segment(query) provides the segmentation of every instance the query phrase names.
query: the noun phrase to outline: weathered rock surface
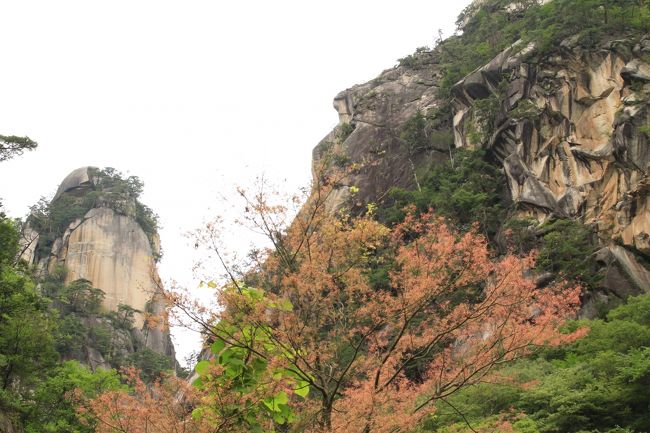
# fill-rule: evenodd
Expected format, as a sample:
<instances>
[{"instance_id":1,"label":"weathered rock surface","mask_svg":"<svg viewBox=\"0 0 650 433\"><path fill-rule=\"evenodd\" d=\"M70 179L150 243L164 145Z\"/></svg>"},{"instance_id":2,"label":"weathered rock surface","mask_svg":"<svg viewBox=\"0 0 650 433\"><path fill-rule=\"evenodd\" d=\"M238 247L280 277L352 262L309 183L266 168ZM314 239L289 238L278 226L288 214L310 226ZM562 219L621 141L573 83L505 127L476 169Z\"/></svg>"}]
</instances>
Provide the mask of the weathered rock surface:
<instances>
[{"instance_id":1,"label":"weathered rock surface","mask_svg":"<svg viewBox=\"0 0 650 433\"><path fill-rule=\"evenodd\" d=\"M370 82L355 86L340 93L334 98L334 107L339 115L340 124L316 146L312 155L316 165L325 151L337 146L353 163L359 165L359 170L347 179L332 200L338 205L351 198L359 206L372 201L381 201L393 186L406 187L413 185L416 168L444 158L451 142L445 143L439 148L426 149L410 154L406 145L400 138L401 126L419 110L423 112L438 108L440 103L435 85L435 77L441 72L431 52L420 52L414 58L415 66L401 66L386 70ZM346 137L342 137L344 125L354 127L353 131ZM349 186L358 187L360 191L352 198L349 193Z\"/></svg>"},{"instance_id":2,"label":"weathered rock surface","mask_svg":"<svg viewBox=\"0 0 650 433\"><path fill-rule=\"evenodd\" d=\"M565 41L561 55L544 62L527 61L535 47L511 47L458 83L453 90L456 113L454 120L456 146L487 146L502 162L508 179L513 201L528 207L529 213L541 219L551 215L575 218L597 228L602 243L619 242L644 254L650 253L650 209L648 205L648 168L650 153L648 138L641 128L650 124L649 98L650 88L638 81L646 80L650 66L641 59L633 56L647 53L647 36L639 41L620 40L611 42L599 49L583 50L571 40ZM499 113L494 113L488 124L490 131L476 143L472 141L473 136L469 132L481 120L474 104L477 100L496 97L502 101ZM648 281L632 277L638 287L646 291L650 290ZM626 264L635 260L632 255L625 259L618 253L619 262ZM638 265L622 267L629 272Z\"/></svg>"},{"instance_id":3,"label":"weathered rock surface","mask_svg":"<svg viewBox=\"0 0 650 433\"><path fill-rule=\"evenodd\" d=\"M563 41L560 55L539 58L534 45L515 44L456 84L452 90L453 122L440 128L453 130L454 147L485 147L503 167L512 197L524 216L537 218L541 222L553 216L571 218L596 228L610 271L605 279L611 293L627 294L650 290L650 280L641 256L650 254L650 213L648 172L650 161L648 129L650 122L650 65L647 61L650 50L650 36L640 38L609 41L598 48L582 49L575 37ZM447 158L445 143L414 153L398 137L406 122L419 110L441 109L446 102L435 87L440 72L434 51L415 53L408 64L384 71L376 79L341 92L333 101L341 123L313 150L316 163L326 149L337 147L360 168L339 188L331 206L356 205L383 201L391 187L415 187L416 170ZM494 113L479 112L475 102L495 97L501 107ZM353 132L344 138L341 131L350 130L346 124L354 126ZM359 193L350 194L349 186L359 187Z\"/></svg>"},{"instance_id":4,"label":"weathered rock surface","mask_svg":"<svg viewBox=\"0 0 650 433\"><path fill-rule=\"evenodd\" d=\"M39 234L31 226L27 225L21 230L21 237L19 242L20 250L20 259L28 263L34 263L36 250L39 238Z\"/></svg>"},{"instance_id":5,"label":"weathered rock surface","mask_svg":"<svg viewBox=\"0 0 650 433\"><path fill-rule=\"evenodd\" d=\"M150 326L145 319L147 315L163 315L165 307L161 294L162 284L157 271L154 254L152 247L159 248L159 238L154 234L155 242L151 242L135 218L135 199L126 199L124 203L120 202L120 209L127 214L120 213L109 207L93 207L82 218L71 222L60 238L54 240L49 258L45 258L41 266L51 272L60 266L65 270L65 284L83 278L105 293L102 308L105 312L116 311L121 303L137 310L134 316L135 329L119 338L115 345L118 356L125 356L144 346L156 352L174 358L174 350L168 330L160 326ZM92 191L97 179L93 178L94 167L82 167L69 174L58 189L53 201L69 194L79 198ZM96 348L85 346L86 360L93 368L99 366L106 367L108 364ZM34 247L25 250L24 258L34 260ZM96 322L86 324L87 328L98 324L101 318L91 318ZM104 206L101 195L96 202L96 206ZM38 236L29 228L29 236Z\"/></svg>"},{"instance_id":6,"label":"weathered rock surface","mask_svg":"<svg viewBox=\"0 0 650 433\"><path fill-rule=\"evenodd\" d=\"M635 74L641 74L649 66L638 58L628 58L635 45L635 41L614 41L599 50L584 50L568 42L562 55L544 62L527 62L534 48L513 46L454 86L454 102L457 113L454 119L456 146L487 146L503 163L514 202L530 205L531 210L544 214L578 218L587 224L596 224L603 240L618 240L643 252L650 252L647 241L650 213L645 209L647 173L650 156L647 137L638 129L649 122L648 90L626 80ZM469 131L477 122L476 100L497 96L502 101L501 110L489 121L490 135L474 143Z\"/></svg>"},{"instance_id":7,"label":"weathered rock surface","mask_svg":"<svg viewBox=\"0 0 650 433\"><path fill-rule=\"evenodd\" d=\"M92 187L93 183L91 171L92 167L85 166L87 167L81 167L72 171L61 183L58 188L53 200L55 200L60 197L64 193L72 194L76 191L80 191L82 194L90 188Z\"/></svg>"},{"instance_id":8,"label":"weathered rock surface","mask_svg":"<svg viewBox=\"0 0 650 433\"><path fill-rule=\"evenodd\" d=\"M144 312L148 302L157 290L155 265L148 239L142 229L132 218L117 214L114 210L107 208L90 209L81 222L73 223L62 240L60 247L56 253L57 261L50 261L50 265L61 264L66 268L66 283L82 278L91 281L94 286L104 291L105 295L103 306L108 311L116 310L119 304L125 304ZM137 324L142 327L143 319L139 314Z\"/></svg>"}]
</instances>

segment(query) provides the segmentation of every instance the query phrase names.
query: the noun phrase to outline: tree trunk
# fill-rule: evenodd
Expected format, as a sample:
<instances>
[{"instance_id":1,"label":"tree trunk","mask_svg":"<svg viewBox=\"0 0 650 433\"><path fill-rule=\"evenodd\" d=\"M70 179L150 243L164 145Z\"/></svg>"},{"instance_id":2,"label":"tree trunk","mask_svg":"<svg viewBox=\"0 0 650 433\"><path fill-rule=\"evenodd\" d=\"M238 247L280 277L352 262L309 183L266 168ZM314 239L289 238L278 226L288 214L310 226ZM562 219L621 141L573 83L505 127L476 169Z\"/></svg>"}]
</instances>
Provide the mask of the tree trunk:
<instances>
[{"instance_id":1,"label":"tree trunk","mask_svg":"<svg viewBox=\"0 0 650 433\"><path fill-rule=\"evenodd\" d=\"M331 419L333 407L333 401L331 401L327 397L323 397L322 404L322 409L319 422L321 429L321 431L326 432L331 432L332 428L331 423Z\"/></svg>"}]
</instances>

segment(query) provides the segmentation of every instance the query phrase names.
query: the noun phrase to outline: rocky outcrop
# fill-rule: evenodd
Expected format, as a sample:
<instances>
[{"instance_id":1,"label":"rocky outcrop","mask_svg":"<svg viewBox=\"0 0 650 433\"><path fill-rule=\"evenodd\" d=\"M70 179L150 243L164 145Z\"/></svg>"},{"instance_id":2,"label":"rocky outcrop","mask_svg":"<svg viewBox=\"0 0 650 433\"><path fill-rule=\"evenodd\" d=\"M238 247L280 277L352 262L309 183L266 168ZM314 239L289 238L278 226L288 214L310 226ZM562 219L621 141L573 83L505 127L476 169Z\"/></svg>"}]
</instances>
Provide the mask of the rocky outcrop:
<instances>
[{"instance_id":1,"label":"rocky outcrop","mask_svg":"<svg viewBox=\"0 0 650 433\"><path fill-rule=\"evenodd\" d=\"M418 149L411 153L400 137L401 127L419 111L424 113L440 108L441 101L437 96L436 78L441 74L434 54L430 52L419 52L411 57L409 63L385 71L372 81L351 88L341 92L334 98L334 106L339 116L339 125L317 145L312 155L316 166L326 151L336 147L358 168L339 189L333 200L335 207L351 199L358 205L381 201L393 186L406 187L413 186L417 168L445 158L451 142L441 142L440 146L427 149ZM350 194L350 186L358 188L358 193ZM353 131L345 135L345 129Z\"/></svg>"},{"instance_id":2,"label":"rocky outcrop","mask_svg":"<svg viewBox=\"0 0 650 433\"><path fill-rule=\"evenodd\" d=\"M523 206L527 213L542 220L550 216L571 217L595 227L603 244L619 243L643 254L650 254L650 208L648 204L648 174L650 155L648 137L644 130L650 123L650 77L647 73L650 67L645 60L650 52L650 40L647 36L639 40L614 40L597 49L582 49L575 38L563 41L561 54L539 61L534 46L524 47L514 45L458 83L453 90L455 108L454 127L456 146L486 146L502 163L508 180L513 201ZM614 254L637 287L649 292L649 282L637 272L643 267L639 264L629 265L630 261L639 261L632 255ZM499 111L492 113L481 113L477 108L477 101L495 97L500 103ZM483 129L481 134L471 134L478 129ZM619 251L620 247L612 246L612 251Z\"/></svg>"},{"instance_id":3,"label":"rocky outcrop","mask_svg":"<svg viewBox=\"0 0 650 433\"><path fill-rule=\"evenodd\" d=\"M118 214L110 208L94 208L89 211L81 221L77 220L72 223L62 239L57 244L54 253L55 259L50 259L49 266L62 265L66 270L66 283L82 278L91 281L94 287L100 288L106 295L102 306L109 311L116 310L119 304L125 304L144 312L150 299L157 290L159 283L150 245L146 236L141 228L131 217ZM143 324L143 315L138 314L136 323L140 328Z\"/></svg>"},{"instance_id":4,"label":"rocky outcrop","mask_svg":"<svg viewBox=\"0 0 650 433\"><path fill-rule=\"evenodd\" d=\"M602 264L607 263L606 290L627 294L650 290L650 281L642 256L650 254L649 148L650 102L650 37L606 41L596 48L581 48L576 37L565 40L558 53L548 56L540 55L533 44L516 43L457 83L452 89L450 122L440 122L437 133L442 136L453 131L453 140L443 139L426 149L410 150L400 138L400 130L417 111L428 113L443 109L450 99L438 92L440 71L435 50L415 53L399 66L383 72L376 79L341 92L333 101L341 123L314 149L314 159L317 163L325 150L337 146L345 156L359 167L340 187L334 199L334 206L353 206L382 201L392 186L415 188L417 170L446 159L450 140L454 147L485 147L493 159L503 166L512 199L524 217L533 217L542 222L552 217L572 218L595 228L603 249L599 254ZM358 193L350 193L350 186L359 187ZM348 137L341 132L353 128Z\"/></svg>"},{"instance_id":5,"label":"rocky outcrop","mask_svg":"<svg viewBox=\"0 0 650 433\"><path fill-rule=\"evenodd\" d=\"M595 224L603 241L618 240L645 253L650 252L647 226L650 216L646 209L646 189L648 164L650 160L647 136L639 129L649 122L648 100L650 83L642 80L644 68L650 67L638 57L647 54L647 38L640 41L612 41L602 48L586 50L576 45L575 39L563 42L562 54L542 62L529 60L535 53L535 47L513 46L462 80L453 89L455 107L454 128L457 146L487 146L503 163L514 201L528 206L537 216L550 215L579 218L586 224ZM497 97L501 104L498 113L478 113L476 101ZM478 136L469 132L478 128L488 129Z\"/></svg>"},{"instance_id":6,"label":"rocky outcrop","mask_svg":"<svg viewBox=\"0 0 650 433\"><path fill-rule=\"evenodd\" d=\"M94 183L92 172L91 174L92 167L81 167L74 170L61 182L53 199L56 200L65 193L69 194L73 194L77 193L84 194L90 189L91 189Z\"/></svg>"},{"instance_id":7,"label":"rocky outcrop","mask_svg":"<svg viewBox=\"0 0 650 433\"><path fill-rule=\"evenodd\" d=\"M154 248L160 243L151 241L135 217L136 201L135 197L111 195L110 206L107 196L115 191L97 189L102 179L96 176L97 169L90 167L76 169L65 178L58 189L53 201L69 196L82 200L90 194L95 194L94 205L80 218L71 221L63 233L53 241L49 256L40 258L40 267L51 274L58 268L65 269L65 284L81 279L89 281L93 287L100 289L105 295L101 307L104 312L117 311L120 305L125 305L135 310L134 319L134 328L129 331L119 330L114 335L115 356L122 358L140 348L146 347L158 353L174 358L174 348L164 322L156 321L157 325L151 325L146 318L150 316L164 316L165 308L161 292L162 284L156 268ZM84 350L86 354L86 361L93 367L109 365L96 348L87 346ZM106 325L108 320L100 317L84 318L86 328ZM32 248L26 256L35 257ZM29 228L29 233L33 236L34 229ZM152 239L157 240L155 232Z\"/></svg>"}]
</instances>

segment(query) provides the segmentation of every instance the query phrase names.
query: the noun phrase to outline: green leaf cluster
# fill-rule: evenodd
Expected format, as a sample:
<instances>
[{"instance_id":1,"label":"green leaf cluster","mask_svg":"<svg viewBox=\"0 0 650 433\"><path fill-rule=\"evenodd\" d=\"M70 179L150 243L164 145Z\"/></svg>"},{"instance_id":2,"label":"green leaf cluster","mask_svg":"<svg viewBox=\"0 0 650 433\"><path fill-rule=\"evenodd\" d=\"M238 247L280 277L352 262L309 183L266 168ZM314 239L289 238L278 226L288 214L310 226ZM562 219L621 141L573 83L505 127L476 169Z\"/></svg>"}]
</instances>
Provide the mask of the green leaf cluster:
<instances>
[{"instance_id":1,"label":"green leaf cluster","mask_svg":"<svg viewBox=\"0 0 650 433\"><path fill-rule=\"evenodd\" d=\"M230 322L222 319L214 326L213 333L214 341L210 347L211 357L197 363L194 370L200 377L192 383L211 393L226 393L231 396L237 396L236 402L216 407L200 407L194 410L194 416L205 416L207 410L221 419L228 419L234 426L243 427L252 432L275 432L277 426L285 426L294 422L296 415L291 405L291 398L284 389L293 389L293 394L306 399L310 390L309 383L296 371L281 367L271 367L270 361L277 355L291 356L284 347L277 346L267 325L260 323ZM252 307L261 304L268 308L283 311L292 311L293 305L287 300L270 300L263 290L247 287L238 288L242 300Z\"/></svg>"}]
</instances>

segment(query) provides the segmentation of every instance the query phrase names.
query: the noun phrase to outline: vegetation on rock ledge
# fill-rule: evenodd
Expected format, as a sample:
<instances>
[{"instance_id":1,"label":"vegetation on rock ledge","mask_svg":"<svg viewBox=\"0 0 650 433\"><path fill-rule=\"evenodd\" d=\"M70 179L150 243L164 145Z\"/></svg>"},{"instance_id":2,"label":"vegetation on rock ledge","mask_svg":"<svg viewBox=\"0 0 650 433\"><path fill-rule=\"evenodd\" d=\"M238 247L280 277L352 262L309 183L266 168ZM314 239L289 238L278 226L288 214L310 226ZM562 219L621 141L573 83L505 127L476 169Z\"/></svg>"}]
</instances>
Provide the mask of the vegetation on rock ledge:
<instances>
[{"instance_id":1,"label":"vegetation on rock ledge","mask_svg":"<svg viewBox=\"0 0 650 433\"><path fill-rule=\"evenodd\" d=\"M92 179L92 185L80 196L72 194L63 194L55 199L50 201L44 198L31 208L31 213L27 222L39 235L37 254L39 258L49 257L54 241L62 236L71 223L77 220L82 220L89 210L98 207L108 207L120 214L132 216L144 231L149 241L156 260L160 259L161 255L156 253L159 247L156 240L158 225L158 216L147 206L143 204L138 200L143 190L143 184L137 176L126 176L111 167L102 169L89 168L89 174Z\"/></svg>"}]
</instances>

